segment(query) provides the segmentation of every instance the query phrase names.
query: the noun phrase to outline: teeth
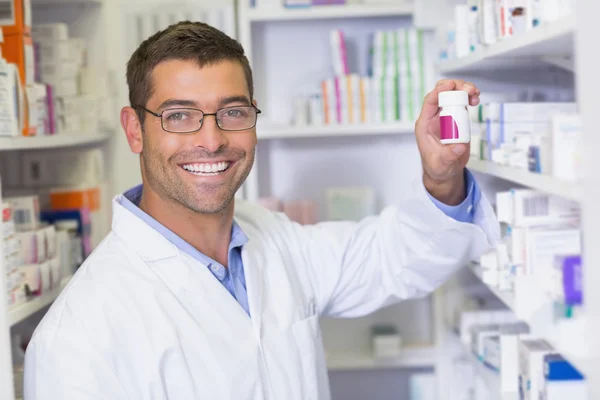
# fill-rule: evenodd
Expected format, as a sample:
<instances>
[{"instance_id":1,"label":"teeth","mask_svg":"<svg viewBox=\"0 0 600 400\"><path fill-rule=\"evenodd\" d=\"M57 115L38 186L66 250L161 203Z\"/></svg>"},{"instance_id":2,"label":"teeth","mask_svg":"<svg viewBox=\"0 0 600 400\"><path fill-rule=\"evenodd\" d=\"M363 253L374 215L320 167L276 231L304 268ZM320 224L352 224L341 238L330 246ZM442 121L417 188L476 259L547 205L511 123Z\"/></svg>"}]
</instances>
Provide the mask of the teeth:
<instances>
[{"instance_id":1,"label":"teeth","mask_svg":"<svg viewBox=\"0 0 600 400\"><path fill-rule=\"evenodd\" d=\"M199 164L199 163L183 165L183 168L188 171L195 173L210 174L216 174L221 172L225 170L229 167L230 163L228 162L220 162L218 163L205 163Z\"/></svg>"}]
</instances>

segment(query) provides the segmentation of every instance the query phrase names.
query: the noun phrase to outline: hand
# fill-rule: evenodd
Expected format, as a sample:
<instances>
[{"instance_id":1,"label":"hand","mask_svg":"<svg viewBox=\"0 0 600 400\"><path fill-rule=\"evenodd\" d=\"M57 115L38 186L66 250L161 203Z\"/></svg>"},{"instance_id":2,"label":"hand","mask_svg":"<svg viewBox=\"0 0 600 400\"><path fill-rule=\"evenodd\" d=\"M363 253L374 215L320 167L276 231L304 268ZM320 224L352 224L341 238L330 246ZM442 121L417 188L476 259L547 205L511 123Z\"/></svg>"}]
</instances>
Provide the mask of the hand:
<instances>
[{"instance_id":1,"label":"hand","mask_svg":"<svg viewBox=\"0 0 600 400\"><path fill-rule=\"evenodd\" d=\"M464 171L470 155L470 144L441 144L440 137L438 93L453 90L463 90L468 92L470 105L478 105L480 92L474 84L460 80L440 80L432 92L428 93L425 98L421 113L415 125L416 138L423 165L423 183L430 194L438 200L447 205L458 205L466 198Z\"/></svg>"}]
</instances>

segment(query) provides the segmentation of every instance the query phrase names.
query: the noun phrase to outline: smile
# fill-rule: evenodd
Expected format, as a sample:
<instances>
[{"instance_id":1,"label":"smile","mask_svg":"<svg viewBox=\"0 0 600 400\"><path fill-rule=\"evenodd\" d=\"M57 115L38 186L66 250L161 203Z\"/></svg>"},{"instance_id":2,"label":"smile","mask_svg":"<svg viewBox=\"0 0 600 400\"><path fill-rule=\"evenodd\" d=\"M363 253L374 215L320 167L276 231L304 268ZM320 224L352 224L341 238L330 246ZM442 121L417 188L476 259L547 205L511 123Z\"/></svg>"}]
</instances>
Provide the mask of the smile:
<instances>
[{"instance_id":1,"label":"smile","mask_svg":"<svg viewBox=\"0 0 600 400\"><path fill-rule=\"evenodd\" d=\"M183 164L181 167L185 170L195 175L202 176L211 176L218 175L226 171L230 166L232 162L225 161L227 162L209 163L197 163Z\"/></svg>"}]
</instances>

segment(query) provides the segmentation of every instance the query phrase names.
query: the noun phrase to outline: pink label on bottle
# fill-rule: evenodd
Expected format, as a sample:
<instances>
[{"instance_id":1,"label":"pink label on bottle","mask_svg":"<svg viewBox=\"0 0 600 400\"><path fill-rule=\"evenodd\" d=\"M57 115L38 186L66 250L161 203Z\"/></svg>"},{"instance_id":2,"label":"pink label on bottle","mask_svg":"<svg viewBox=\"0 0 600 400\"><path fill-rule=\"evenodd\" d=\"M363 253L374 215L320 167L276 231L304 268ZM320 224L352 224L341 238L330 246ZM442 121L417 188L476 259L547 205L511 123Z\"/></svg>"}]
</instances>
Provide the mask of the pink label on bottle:
<instances>
[{"instance_id":1,"label":"pink label on bottle","mask_svg":"<svg viewBox=\"0 0 600 400\"><path fill-rule=\"evenodd\" d=\"M459 139L459 132L458 127L455 120L450 116L440 116L440 140L449 139Z\"/></svg>"}]
</instances>

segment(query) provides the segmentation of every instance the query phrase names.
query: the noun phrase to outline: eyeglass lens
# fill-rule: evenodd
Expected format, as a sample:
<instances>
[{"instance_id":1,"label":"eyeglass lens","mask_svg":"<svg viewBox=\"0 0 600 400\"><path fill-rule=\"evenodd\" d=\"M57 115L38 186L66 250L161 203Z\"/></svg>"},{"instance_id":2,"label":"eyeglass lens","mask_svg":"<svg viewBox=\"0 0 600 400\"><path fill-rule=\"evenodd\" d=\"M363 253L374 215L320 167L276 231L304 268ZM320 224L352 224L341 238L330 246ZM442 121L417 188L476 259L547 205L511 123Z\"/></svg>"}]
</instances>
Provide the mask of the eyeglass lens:
<instances>
[{"instance_id":1,"label":"eyeglass lens","mask_svg":"<svg viewBox=\"0 0 600 400\"><path fill-rule=\"evenodd\" d=\"M179 133L194 132L200 129L204 118L204 114L201 110L185 108L165 110L162 114L162 120L163 128L167 131ZM256 124L257 115L257 111L254 107L248 106L240 106L238 107L229 107L218 110L216 117L218 126L223 130L236 131L250 129Z\"/></svg>"}]
</instances>

